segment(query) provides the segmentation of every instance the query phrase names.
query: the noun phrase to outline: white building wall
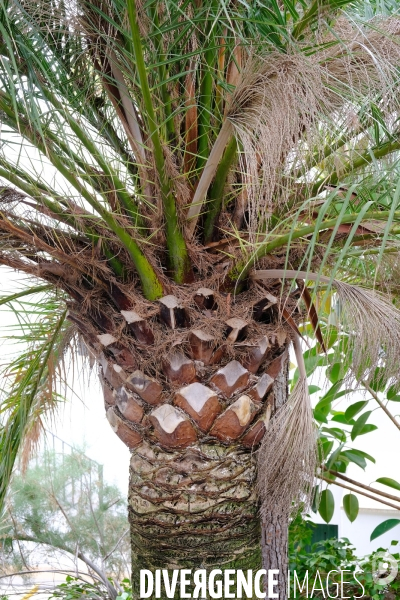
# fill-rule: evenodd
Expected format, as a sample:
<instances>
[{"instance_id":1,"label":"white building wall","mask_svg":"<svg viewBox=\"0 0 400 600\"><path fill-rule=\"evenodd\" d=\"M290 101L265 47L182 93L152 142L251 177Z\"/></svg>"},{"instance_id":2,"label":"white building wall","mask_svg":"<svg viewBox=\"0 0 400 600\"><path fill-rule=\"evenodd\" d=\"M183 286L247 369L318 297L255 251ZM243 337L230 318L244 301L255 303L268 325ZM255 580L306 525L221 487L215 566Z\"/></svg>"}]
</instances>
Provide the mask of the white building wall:
<instances>
[{"instance_id":1,"label":"white building wall","mask_svg":"<svg viewBox=\"0 0 400 600\"><path fill-rule=\"evenodd\" d=\"M349 442L348 446L368 453L376 459L376 464L368 461L365 471L352 463L349 467L346 476L364 484L400 498L400 491L375 483L379 477L389 477L400 482L400 431L377 404L375 400L371 400L366 410L375 410L368 422L378 425L378 429L368 434L357 437L353 442ZM330 524L337 524L339 528L339 537L347 537L355 547L359 556L364 556L379 548L389 548L392 540L400 540L400 526L397 526L385 534L370 542L370 536L375 527L385 520L393 518L400 519L400 512L357 493L360 509L357 519L351 524L343 510L342 497L350 492L335 485L329 485L335 499L335 511ZM335 404L334 409L343 412L349 405L366 398L362 395L353 393L349 398L341 399ZM392 414L400 420L400 403L389 402L388 407ZM320 516L312 514L312 520L318 523L324 523ZM400 552L400 543L398 548L392 550ZM391 499L386 499L390 503L394 503Z\"/></svg>"}]
</instances>

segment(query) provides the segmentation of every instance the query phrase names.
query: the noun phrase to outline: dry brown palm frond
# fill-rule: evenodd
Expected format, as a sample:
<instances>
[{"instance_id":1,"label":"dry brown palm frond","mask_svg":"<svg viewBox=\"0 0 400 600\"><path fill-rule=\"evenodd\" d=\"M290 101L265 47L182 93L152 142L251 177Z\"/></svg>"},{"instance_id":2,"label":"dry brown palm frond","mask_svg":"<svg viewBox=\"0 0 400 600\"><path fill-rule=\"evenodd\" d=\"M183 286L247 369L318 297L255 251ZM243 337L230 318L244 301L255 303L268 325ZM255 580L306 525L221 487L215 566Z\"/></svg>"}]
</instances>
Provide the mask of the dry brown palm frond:
<instances>
[{"instance_id":1,"label":"dry brown palm frond","mask_svg":"<svg viewBox=\"0 0 400 600\"><path fill-rule=\"evenodd\" d=\"M340 309L339 318L342 325L349 334L349 347L352 354L352 375L358 381L363 380L369 382L375 377L377 367L385 367L382 376L389 384L400 387L400 367L399 363L400 349L400 312L384 295L372 290L362 288L335 280L334 287L340 301Z\"/></svg>"},{"instance_id":2,"label":"dry brown palm frond","mask_svg":"<svg viewBox=\"0 0 400 600\"><path fill-rule=\"evenodd\" d=\"M295 514L301 507L304 512L311 507L313 483L317 465L317 433L313 418L304 363L298 336L293 340L300 373L300 377L286 403L271 418L258 455L258 487L261 503L261 512L273 509L278 514L289 516Z\"/></svg>"},{"instance_id":3,"label":"dry brown palm frond","mask_svg":"<svg viewBox=\"0 0 400 600\"><path fill-rule=\"evenodd\" d=\"M400 373L399 359L400 353L400 311L391 301L389 297L375 290L368 289L314 273L293 270L278 269L254 271L253 279L267 280L277 278L312 280L333 287L337 295L339 309L337 314L339 325L348 337L348 353L352 353L352 362L350 371L345 375L349 385L353 380L370 382L376 375L377 367L383 367L382 376L387 384L399 387Z\"/></svg>"},{"instance_id":4,"label":"dry brown palm frond","mask_svg":"<svg viewBox=\"0 0 400 600\"><path fill-rule=\"evenodd\" d=\"M333 110L327 101L320 69L308 58L296 53L284 55L277 52L273 52L263 58L251 57L234 94L228 114L228 118L243 149L240 155L241 169L249 200L249 231L256 233L261 212L268 219L277 200L276 190L285 159L302 135L306 135L318 114Z\"/></svg>"},{"instance_id":5,"label":"dry brown palm frond","mask_svg":"<svg viewBox=\"0 0 400 600\"><path fill-rule=\"evenodd\" d=\"M42 420L39 416L31 424L29 429L25 434L23 445L20 457L21 469L22 475L26 472L29 462L37 450L38 448L41 437L44 432L44 428Z\"/></svg>"},{"instance_id":6,"label":"dry brown palm frond","mask_svg":"<svg viewBox=\"0 0 400 600\"><path fill-rule=\"evenodd\" d=\"M284 176L289 165L304 160L304 146L322 150L321 123L328 125L333 120L354 113L354 106L373 100L377 94L381 97L380 108L387 117L399 103L394 87L394 65L400 58L400 20L393 19L382 24L362 30L340 21L337 26L341 44L334 44L328 39L320 40L331 44L310 56L306 56L295 48L288 55L273 51L264 56L250 56L234 94L227 117L242 145L241 166L249 200L249 231L254 235L260 226L260 214L267 219L273 209L287 201L293 187L293 182Z\"/></svg>"}]
</instances>

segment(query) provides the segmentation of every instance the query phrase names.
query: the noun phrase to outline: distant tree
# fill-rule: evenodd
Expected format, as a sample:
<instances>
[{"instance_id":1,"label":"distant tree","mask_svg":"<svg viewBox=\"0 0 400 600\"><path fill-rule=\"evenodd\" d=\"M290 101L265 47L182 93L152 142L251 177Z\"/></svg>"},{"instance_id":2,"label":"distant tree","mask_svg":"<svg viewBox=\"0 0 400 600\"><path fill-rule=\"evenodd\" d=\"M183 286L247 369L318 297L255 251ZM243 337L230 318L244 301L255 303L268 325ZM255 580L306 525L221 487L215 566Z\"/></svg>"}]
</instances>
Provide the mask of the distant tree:
<instances>
[{"instance_id":1,"label":"distant tree","mask_svg":"<svg viewBox=\"0 0 400 600\"><path fill-rule=\"evenodd\" d=\"M18 473L12 480L8 507L0 526L0 562L10 568L34 568L39 562L43 564L43 552L47 563L60 557L60 552L69 555L73 561L78 558L107 585L107 577L120 580L129 573L129 541L125 499L116 486L106 484L103 480L102 466L75 449L69 454L61 454L50 450L40 454L36 461L32 461L24 474Z\"/></svg>"}]
</instances>

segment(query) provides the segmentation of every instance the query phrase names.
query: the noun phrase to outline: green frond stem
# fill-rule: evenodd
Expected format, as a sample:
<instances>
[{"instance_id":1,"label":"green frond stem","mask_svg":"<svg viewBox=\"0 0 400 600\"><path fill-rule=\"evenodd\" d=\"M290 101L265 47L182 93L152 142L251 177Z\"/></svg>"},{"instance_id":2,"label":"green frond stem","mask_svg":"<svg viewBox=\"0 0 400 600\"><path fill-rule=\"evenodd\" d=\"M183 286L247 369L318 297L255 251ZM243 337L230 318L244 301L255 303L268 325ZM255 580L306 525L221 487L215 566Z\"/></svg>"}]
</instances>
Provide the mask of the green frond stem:
<instances>
[{"instance_id":1,"label":"green frond stem","mask_svg":"<svg viewBox=\"0 0 400 600\"><path fill-rule=\"evenodd\" d=\"M214 78L211 70L215 60L215 48L208 48L204 54L205 61L200 88L200 96L198 122L198 150L197 167L200 171L204 169L209 155L209 142L210 128L212 105L212 98Z\"/></svg>"},{"instance_id":2,"label":"green frond stem","mask_svg":"<svg viewBox=\"0 0 400 600\"><path fill-rule=\"evenodd\" d=\"M347 4L349 4L354 0L314 0L314 1L302 17L296 24L292 31L292 36L296 41L300 38L304 31L320 18L326 12L332 13Z\"/></svg>"},{"instance_id":3,"label":"green frond stem","mask_svg":"<svg viewBox=\"0 0 400 600\"><path fill-rule=\"evenodd\" d=\"M133 157L127 149L118 134L112 126L110 122L105 115L101 113L97 106L92 104L91 107L96 116L96 118L91 117L85 113L84 116L87 118L91 125L95 127L99 132L103 134L110 144L116 150L123 160L125 165L131 176L136 177L138 169Z\"/></svg>"},{"instance_id":4,"label":"green frond stem","mask_svg":"<svg viewBox=\"0 0 400 600\"><path fill-rule=\"evenodd\" d=\"M213 105L213 88L215 80L215 65L218 64L218 55L219 49L215 42L215 23L213 17L215 10L218 6L218 2L211 0L209 8L211 15L211 19L204 24L208 47L204 52L204 61L202 68L200 87L198 125L198 150L197 167L200 171L204 169L209 155L209 151L211 124L211 120Z\"/></svg>"},{"instance_id":5,"label":"green frond stem","mask_svg":"<svg viewBox=\"0 0 400 600\"><path fill-rule=\"evenodd\" d=\"M41 385L51 356L54 352L67 316L67 309L60 316L57 323L52 332L50 337L45 343L44 355L41 355L40 349L36 350L34 359L30 360L25 372L18 382L17 388L14 392L15 397L14 408L5 425L0 431L0 453L3 459L0 463L0 515L2 514L6 495L17 456L22 444L35 402L37 393ZM28 395L25 391L30 388Z\"/></svg>"},{"instance_id":6,"label":"green frond stem","mask_svg":"<svg viewBox=\"0 0 400 600\"><path fill-rule=\"evenodd\" d=\"M347 253L346 256L351 258L360 256L369 255L378 255L382 252L385 254L392 253L400 253L400 245L395 247L391 246L386 247L382 250L381 248L370 248L355 250L353 250Z\"/></svg>"},{"instance_id":7,"label":"green frond stem","mask_svg":"<svg viewBox=\"0 0 400 600\"><path fill-rule=\"evenodd\" d=\"M62 161L64 165L71 173L77 170L76 167L81 167L77 174L79 178L89 183L92 188L107 199L107 195L114 192L114 189L108 189L107 187L91 165L89 165L81 158L53 132L46 130L47 139L45 140L37 133L33 131L27 120L20 115L17 123L14 113L9 107L6 94L0 91L0 108L9 116L3 120L12 128L15 129L33 145L45 155L49 156L51 148L55 157L54 145L59 148L65 153L63 157L58 156L58 161ZM130 207L136 205L130 201L130 205L124 204L130 217L133 221L134 226L144 228L144 224L141 216L137 211L134 215ZM130 199L129 194L125 193Z\"/></svg>"},{"instance_id":8,"label":"green frond stem","mask_svg":"<svg viewBox=\"0 0 400 600\"><path fill-rule=\"evenodd\" d=\"M105 192L104 185L98 175L96 176L92 167L85 164L81 159L75 163L76 156L69 157L69 153L62 156L62 160L66 168L77 174L79 178L89 184L92 189L104 197L110 191ZM57 151L57 145L61 150L63 145L57 141L54 149L54 145L50 143L51 135L44 145L37 138L32 131L20 117L19 122L19 131L27 140L31 142L35 141L37 149L44 153L48 153L50 149ZM53 197L57 197L62 204L63 202L59 194L57 194L48 187L44 186L43 182L38 181L34 185L44 193L48 194ZM3 121L11 127L15 127L15 123L5 117ZM21 175L22 171L16 167L10 166L13 171ZM7 164L3 157L0 157L1 164L5 165Z\"/></svg>"},{"instance_id":9,"label":"green frond stem","mask_svg":"<svg viewBox=\"0 0 400 600\"><path fill-rule=\"evenodd\" d=\"M73 175L55 153L47 149L47 156L54 166L92 207L115 234L127 251L131 258L140 278L144 295L148 300L155 300L163 295L162 285L154 269L145 256L137 243L123 227L119 225L110 212L88 192L84 185Z\"/></svg>"},{"instance_id":10,"label":"green frond stem","mask_svg":"<svg viewBox=\"0 0 400 600\"><path fill-rule=\"evenodd\" d=\"M224 289L235 290L240 291L239 284L245 280L257 261L279 248L290 245L292 241L311 235L324 230L334 228L337 224L337 218L333 218L319 223L306 226L283 235L276 236L274 240L268 241L269 236L267 236L267 241L261 244L257 250L249 257L244 259L239 263L233 266L227 275L224 285ZM378 211L374 212L367 212L364 217L365 220L375 220L386 221L390 215L390 211ZM360 217L359 213L352 213L343 216L341 219L341 224L354 224ZM393 216L394 219L400 220L400 211L396 211Z\"/></svg>"},{"instance_id":11,"label":"green frond stem","mask_svg":"<svg viewBox=\"0 0 400 600\"><path fill-rule=\"evenodd\" d=\"M393 152L400 150L400 138L396 140L387 142L374 149L368 149L357 158L343 166L340 175L335 172L318 180L313 186L311 190L311 195L317 195L325 185L336 185L339 181L343 181L345 177L365 166L385 157Z\"/></svg>"},{"instance_id":12,"label":"green frond stem","mask_svg":"<svg viewBox=\"0 0 400 600\"><path fill-rule=\"evenodd\" d=\"M320 9L321 5L321 0L314 0L314 1L302 17L296 24L292 32L292 36L294 39L298 39L306 28L314 21Z\"/></svg>"},{"instance_id":13,"label":"green frond stem","mask_svg":"<svg viewBox=\"0 0 400 600\"><path fill-rule=\"evenodd\" d=\"M54 287L46 284L44 285L40 285L29 288L8 296L0 296L0 306L14 301L26 296L48 291Z\"/></svg>"},{"instance_id":14,"label":"green frond stem","mask_svg":"<svg viewBox=\"0 0 400 600\"><path fill-rule=\"evenodd\" d=\"M153 34L154 44L156 49L157 55L158 71L159 75L161 98L165 115L165 124L168 138L173 139L175 135L175 130L174 121L172 117L171 98L166 85L167 75L166 63L167 59L162 47L162 36L159 30L159 19L158 14L157 1L152 1L149 6L149 15L155 29L155 33Z\"/></svg>"},{"instance_id":15,"label":"green frond stem","mask_svg":"<svg viewBox=\"0 0 400 600\"><path fill-rule=\"evenodd\" d=\"M223 156L218 166L215 176L214 182L210 189L209 198L204 226L204 239L205 243L211 242L212 240L215 224L221 210L225 186L230 169L237 155L237 142L235 138L232 138L226 148Z\"/></svg>"},{"instance_id":16,"label":"green frond stem","mask_svg":"<svg viewBox=\"0 0 400 600\"><path fill-rule=\"evenodd\" d=\"M143 53L139 28L138 26L135 0L128 0L127 4L129 21L132 35L132 42L140 86L146 113L145 115L154 150L154 159L160 182L162 200L164 210L165 228L169 262L174 279L178 283L183 283L190 275L191 268L185 240L179 225L175 201L171 187L171 183L166 176L164 156L156 121Z\"/></svg>"}]
</instances>

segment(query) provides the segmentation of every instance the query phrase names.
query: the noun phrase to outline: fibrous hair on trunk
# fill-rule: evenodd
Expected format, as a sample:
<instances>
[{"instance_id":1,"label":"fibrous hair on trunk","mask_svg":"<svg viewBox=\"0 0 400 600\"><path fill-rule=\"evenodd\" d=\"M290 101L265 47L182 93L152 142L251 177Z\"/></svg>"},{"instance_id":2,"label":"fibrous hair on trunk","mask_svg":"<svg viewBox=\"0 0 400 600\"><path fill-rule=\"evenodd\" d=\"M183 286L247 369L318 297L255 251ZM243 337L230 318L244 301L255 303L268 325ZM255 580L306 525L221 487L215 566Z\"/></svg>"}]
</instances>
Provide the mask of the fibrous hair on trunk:
<instances>
[{"instance_id":1,"label":"fibrous hair on trunk","mask_svg":"<svg viewBox=\"0 0 400 600\"><path fill-rule=\"evenodd\" d=\"M287 517L296 514L300 508L305 512L311 507L313 486L318 457L317 436L308 390L308 386L303 356L299 339L297 334L293 342L299 368L300 376L287 402L273 415L259 451L258 462L258 489L260 497L262 513L271 509Z\"/></svg>"}]
</instances>

